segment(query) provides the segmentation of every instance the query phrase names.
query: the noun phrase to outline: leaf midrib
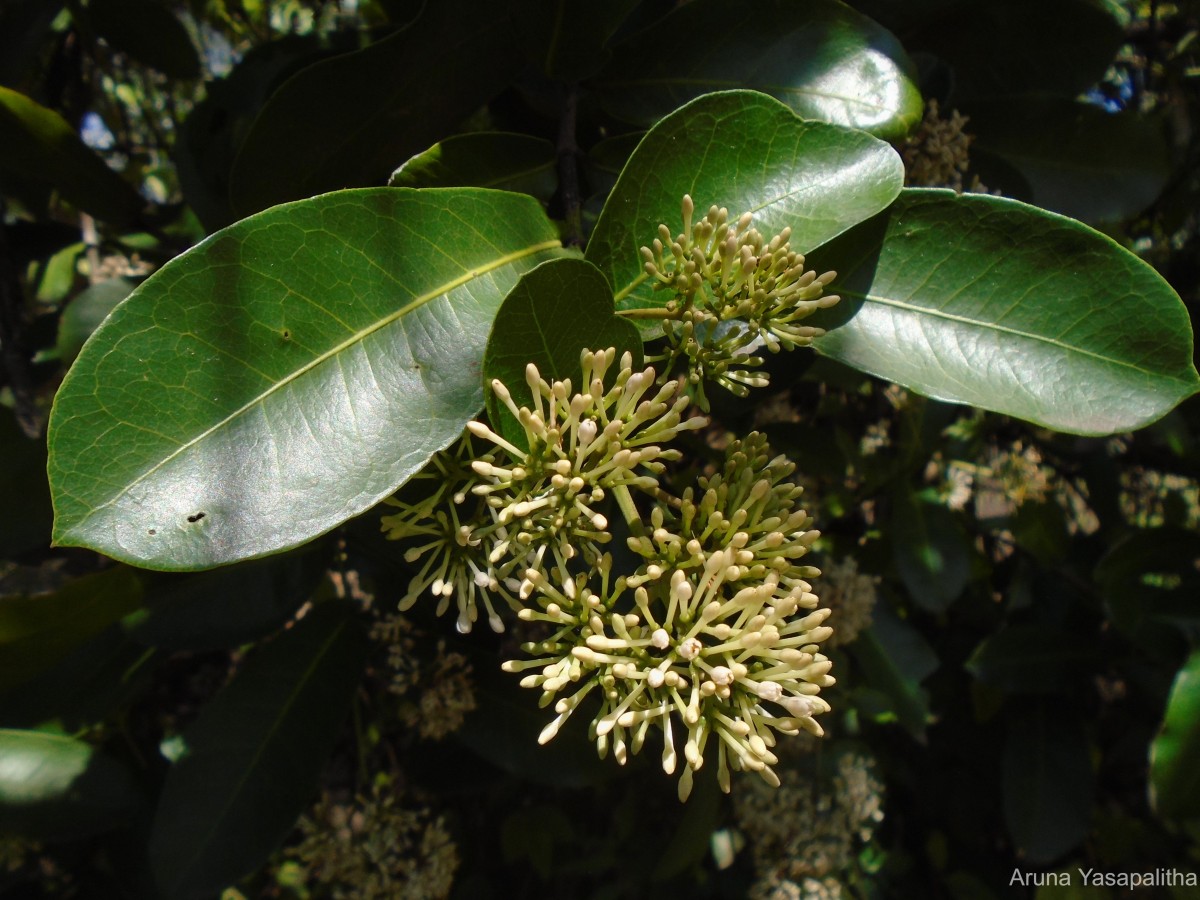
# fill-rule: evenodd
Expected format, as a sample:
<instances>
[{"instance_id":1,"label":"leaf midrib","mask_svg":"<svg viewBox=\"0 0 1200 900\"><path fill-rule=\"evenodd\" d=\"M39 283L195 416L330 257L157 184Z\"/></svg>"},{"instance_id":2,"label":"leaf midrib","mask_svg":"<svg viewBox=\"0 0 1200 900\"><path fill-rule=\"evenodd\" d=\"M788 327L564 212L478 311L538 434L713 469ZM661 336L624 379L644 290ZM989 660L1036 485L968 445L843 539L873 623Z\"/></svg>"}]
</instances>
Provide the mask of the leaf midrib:
<instances>
[{"instance_id":1,"label":"leaf midrib","mask_svg":"<svg viewBox=\"0 0 1200 900\"><path fill-rule=\"evenodd\" d=\"M1025 331L996 323L979 320L874 294L850 291L841 288L838 293L844 297L850 297L903 310L985 329L989 329L1034 341L1051 345L1068 352L1079 354L1106 364L1122 367L1156 379L1163 378L1182 384L1191 383L1180 377L1149 370L1130 362L1104 356L1088 349L1044 335Z\"/></svg>"},{"instance_id":2,"label":"leaf midrib","mask_svg":"<svg viewBox=\"0 0 1200 900\"><path fill-rule=\"evenodd\" d=\"M427 303L481 276L528 257L561 246L561 241L556 238L534 244L498 257L481 266L475 267L423 294L367 327L359 330L341 342L272 384L229 414L177 448L154 465L125 485L109 499L93 508L79 520L78 527L83 527L93 516L117 502L134 488L178 457L199 444L234 420L255 408L273 394L296 381L319 366Z\"/></svg>"}]
</instances>

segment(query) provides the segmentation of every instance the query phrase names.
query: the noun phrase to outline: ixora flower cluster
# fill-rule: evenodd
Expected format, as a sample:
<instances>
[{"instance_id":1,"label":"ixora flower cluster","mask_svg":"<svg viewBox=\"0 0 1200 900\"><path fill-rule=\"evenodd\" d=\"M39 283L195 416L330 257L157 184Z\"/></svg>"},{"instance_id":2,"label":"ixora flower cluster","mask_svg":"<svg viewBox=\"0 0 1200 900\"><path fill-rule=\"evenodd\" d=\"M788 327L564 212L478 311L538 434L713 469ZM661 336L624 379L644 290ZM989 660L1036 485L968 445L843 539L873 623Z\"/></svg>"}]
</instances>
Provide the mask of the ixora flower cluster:
<instances>
[{"instance_id":1,"label":"ixora flower cluster","mask_svg":"<svg viewBox=\"0 0 1200 900\"><path fill-rule=\"evenodd\" d=\"M555 714L538 739L545 744L584 705L594 711L589 730L601 756L611 753L620 764L641 750L653 728L661 732L663 770L675 773L682 747L681 800L690 794L694 772L715 756L719 784L728 792L731 770L753 771L776 787L776 735L822 734L815 717L830 710L818 692L834 683L819 645L833 634L808 580L820 572L800 562L816 539L786 458L772 455L760 433L729 442L722 461L699 471L680 466L683 454L669 443L710 423L706 416L687 416L695 367L680 381L649 367L636 372L631 355L610 349L582 352L578 390L569 379L547 381L532 363L525 372L530 405L517 404L512 387L493 379L490 388L512 418L508 426L470 422L460 443L437 456L405 496L433 488L417 500L393 499L397 512L382 519L389 538L413 540L405 558L421 564L400 609L427 591L439 599L439 613L456 598L459 631L469 631L483 605L493 630L504 630L495 600L503 600L526 630L525 657L506 662ZM695 325L736 313L767 344L794 346L810 336L789 325L812 300L814 279L797 278L785 234L764 244L743 218L719 247L738 247L735 265L682 268L674 309ZM695 231L708 248L718 238L726 212L717 210ZM771 254L787 263L780 276L755 278L754 271L776 272ZM685 230L690 231L690 200L685 198Z\"/></svg>"}]
</instances>

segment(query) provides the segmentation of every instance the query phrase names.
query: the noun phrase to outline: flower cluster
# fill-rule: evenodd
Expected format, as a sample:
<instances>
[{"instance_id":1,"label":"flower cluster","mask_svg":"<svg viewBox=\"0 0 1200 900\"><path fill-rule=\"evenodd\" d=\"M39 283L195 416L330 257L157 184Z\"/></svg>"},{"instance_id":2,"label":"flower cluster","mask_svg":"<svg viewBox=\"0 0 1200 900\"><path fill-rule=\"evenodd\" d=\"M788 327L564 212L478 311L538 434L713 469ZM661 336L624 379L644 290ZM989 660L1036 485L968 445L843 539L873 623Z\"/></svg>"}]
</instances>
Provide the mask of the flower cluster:
<instances>
[{"instance_id":1,"label":"flower cluster","mask_svg":"<svg viewBox=\"0 0 1200 900\"><path fill-rule=\"evenodd\" d=\"M646 274L654 281L655 289L674 293L666 305L663 326L669 348L665 356L668 371L680 360L685 362L699 401L704 402L703 385L706 380L714 381L738 396L747 396L750 387L766 386L768 376L755 370L764 360L752 353L764 344L770 352L807 345L824 331L798 323L818 310L838 303L839 296L822 294L837 273L806 270L804 256L790 248L790 227L768 240L752 226L752 215L747 212L731 223L727 209L713 206L701 221L693 223L695 209L692 197L685 195L682 202L683 232L673 237L667 225L659 225L659 237L641 250Z\"/></svg>"},{"instance_id":2,"label":"flower cluster","mask_svg":"<svg viewBox=\"0 0 1200 900\"><path fill-rule=\"evenodd\" d=\"M605 380L616 360L615 349L582 354L582 392L573 392L571 380L547 382L532 364L525 375L533 397L532 407L517 407L505 385L495 380L491 387L523 428L524 450L480 422L469 422L468 435L451 450L438 454L418 479L434 482L434 492L412 503L397 499L388 501L402 510L381 520L389 538L422 540L405 553L409 563L427 557L399 608L406 609L427 589L440 598L439 615L457 595L459 631L469 631L483 602L493 630L504 630L490 597L497 594L517 610L534 588L522 575L527 570L554 569L564 577L577 557L582 564L596 566L610 537L608 517L598 509L612 497L623 509L628 507L630 489L654 490L666 462L679 459L679 451L660 447L682 431L703 427L708 421L700 417L683 418L688 403L674 380L658 385L654 368L633 372L631 355L625 353L610 386ZM481 454L475 450L470 435L491 442L495 450Z\"/></svg>"}]
</instances>

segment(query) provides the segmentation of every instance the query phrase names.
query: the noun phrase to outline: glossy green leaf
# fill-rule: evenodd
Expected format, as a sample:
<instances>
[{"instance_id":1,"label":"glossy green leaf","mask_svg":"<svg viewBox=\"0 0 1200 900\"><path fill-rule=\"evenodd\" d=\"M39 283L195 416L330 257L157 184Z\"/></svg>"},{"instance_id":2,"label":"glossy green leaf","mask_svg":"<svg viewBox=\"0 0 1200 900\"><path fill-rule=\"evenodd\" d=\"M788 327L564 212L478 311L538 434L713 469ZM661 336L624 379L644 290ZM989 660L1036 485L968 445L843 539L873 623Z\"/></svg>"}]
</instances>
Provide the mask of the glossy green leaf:
<instances>
[{"instance_id":1,"label":"glossy green leaf","mask_svg":"<svg viewBox=\"0 0 1200 900\"><path fill-rule=\"evenodd\" d=\"M1095 639L1078 634L1059 630L1044 624L1011 626L998 631L981 642L963 667L976 678L987 685L1009 692L1032 693L1059 693L1068 691L1095 670L1101 661Z\"/></svg>"},{"instance_id":2,"label":"glossy green leaf","mask_svg":"<svg viewBox=\"0 0 1200 900\"><path fill-rule=\"evenodd\" d=\"M1184 819L1200 816L1200 650L1192 653L1177 673L1171 688L1162 725L1150 748L1150 802L1159 815L1169 818Z\"/></svg>"},{"instance_id":3,"label":"glossy green leaf","mask_svg":"<svg viewBox=\"0 0 1200 900\"><path fill-rule=\"evenodd\" d=\"M201 73L200 61L186 29L175 15L159 0L88 0L87 17L98 36L102 37L113 47L173 78L189 79L199 77Z\"/></svg>"},{"instance_id":4,"label":"glossy green leaf","mask_svg":"<svg viewBox=\"0 0 1200 900\"><path fill-rule=\"evenodd\" d=\"M931 397L982 407L1067 432L1098 435L1137 428L1159 418L1200 386L1192 360L1192 333L1187 311L1171 287L1149 266L1106 237L1077 222L1011 200L946 191L908 189L886 212L811 255L810 266L840 273L833 285L843 302L809 320L832 330L814 342L818 352Z\"/></svg>"},{"instance_id":5,"label":"glossy green leaf","mask_svg":"<svg viewBox=\"0 0 1200 900\"><path fill-rule=\"evenodd\" d=\"M663 305L663 296L652 291L639 251L654 239L661 222L677 233L682 227L680 205L684 193L690 193L700 214L712 205L727 207L733 217L750 210L755 216L755 226L766 236L791 226L793 247L805 253L883 209L897 196L903 182L903 165L892 147L862 132L800 119L780 102L756 92L732 91L700 97L668 116L650 130L634 152L613 189L587 246L586 258L604 272L615 289L619 308Z\"/></svg>"},{"instance_id":6,"label":"glossy green leaf","mask_svg":"<svg viewBox=\"0 0 1200 900\"><path fill-rule=\"evenodd\" d=\"M529 135L499 132L478 132L449 137L410 159L393 173L389 182L390 186L411 188L470 186L501 189L529 194L547 203L557 190L556 155L554 146L547 140Z\"/></svg>"},{"instance_id":7,"label":"glossy green leaf","mask_svg":"<svg viewBox=\"0 0 1200 900\"><path fill-rule=\"evenodd\" d=\"M50 473L58 543L84 546L155 569L200 569L294 547L375 504L422 467L432 454L451 442L483 404L479 368L493 315L521 272L561 252L555 229L532 197L478 189L407 190L381 188L342 192L282 206L228 227L163 267L110 316L85 347L55 398L50 425Z\"/></svg>"},{"instance_id":8,"label":"glossy green leaf","mask_svg":"<svg viewBox=\"0 0 1200 900\"><path fill-rule=\"evenodd\" d=\"M5 137L0 142L0 176L18 178L26 178L45 183L57 190L66 200L97 218L114 225L123 226L135 223L146 204L138 192L85 145L68 123L57 113L8 88L0 86L0 133Z\"/></svg>"},{"instance_id":9,"label":"glossy green leaf","mask_svg":"<svg viewBox=\"0 0 1200 900\"><path fill-rule=\"evenodd\" d=\"M1171 170L1165 138L1159 121L1132 113L1111 114L1094 105L1060 97L1024 96L972 104L967 129L975 137L970 152L985 151L1012 165L1030 187L1030 203L1091 223L1118 222L1139 214L1156 199L1166 183Z\"/></svg>"},{"instance_id":10,"label":"glossy green leaf","mask_svg":"<svg viewBox=\"0 0 1200 900\"><path fill-rule=\"evenodd\" d=\"M1004 750L1002 776L1005 820L1012 839L1021 852L1033 863L1048 863L1075 847L1085 838L1091 822L1093 787L1092 767L1084 724L1078 713L1053 702L1024 703L1009 715L1009 728Z\"/></svg>"},{"instance_id":11,"label":"glossy green leaf","mask_svg":"<svg viewBox=\"0 0 1200 900\"><path fill-rule=\"evenodd\" d=\"M891 526L889 530L896 568L912 600L917 606L935 613L944 612L961 594L970 579L972 550L970 540L952 512L940 504L925 502L909 490L899 490L893 496Z\"/></svg>"},{"instance_id":12,"label":"glossy green leaf","mask_svg":"<svg viewBox=\"0 0 1200 900\"><path fill-rule=\"evenodd\" d=\"M64 735L11 729L0 729L0 832L20 834L34 839L71 839L102 832L123 824L140 801L140 795L127 768L108 755L86 743Z\"/></svg>"},{"instance_id":13,"label":"glossy green leaf","mask_svg":"<svg viewBox=\"0 0 1200 900\"><path fill-rule=\"evenodd\" d=\"M314 64L297 73L276 91L253 123L235 160L230 187L234 210L243 216L282 202L347 187L382 184L399 163L434 143L455 125L505 87L518 70L520 58L512 52L513 33L508 2L469 0L460 3L426 3L419 18L405 29L363 49Z\"/></svg>"},{"instance_id":14,"label":"glossy green leaf","mask_svg":"<svg viewBox=\"0 0 1200 900\"><path fill-rule=\"evenodd\" d=\"M100 632L106 627L139 607L142 595L140 582L130 568L122 566L103 572L77 578L50 595L0 597L0 691L7 690L49 669L72 650Z\"/></svg>"},{"instance_id":15,"label":"glossy green leaf","mask_svg":"<svg viewBox=\"0 0 1200 900\"><path fill-rule=\"evenodd\" d=\"M165 898L214 895L261 865L292 828L298 816L311 801L321 771L349 709L369 645L357 611L349 603L333 602L317 606L297 624L251 655L232 680L205 708L184 735L185 751L166 776L149 843L150 864Z\"/></svg>"},{"instance_id":16,"label":"glossy green leaf","mask_svg":"<svg viewBox=\"0 0 1200 900\"><path fill-rule=\"evenodd\" d=\"M83 290L72 299L60 317L56 347L62 365L70 365L88 338L119 303L123 301L137 285L130 279L119 277L96 283Z\"/></svg>"},{"instance_id":17,"label":"glossy green leaf","mask_svg":"<svg viewBox=\"0 0 1200 900\"><path fill-rule=\"evenodd\" d=\"M598 81L603 101L612 113L641 125L650 125L676 107L704 93L732 88L748 88L772 95L806 118L862 129L887 138L901 137L920 120L924 104L915 83L915 72L902 47L887 30L838 1L810 0L801 4L784 0L764 0L750 10L735 0L693 0L620 45Z\"/></svg>"},{"instance_id":18,"label":"glossy green leaf","mask_svg":"<svg viewBox=\"0 0 1200 900\"><path fill-rule=\"evenodd\" d=\"M524 275L503 302L497 314L482 362L485 383L498 378L509 390L518 406L532 406L533 396L525 378L528 364L536 365L542 377L548 381L568 379L579 385L581 351L616 347L619 356L628 350L634 357L635 365L641 362L641 339L636 326L615 316L612 290L603 274L593 265L581 259L566 258L545 262ZM499 432L519 446L526 446L523 427L490 390L485 390L489 421L499 424Z\"/></svg>"}]
</instances>

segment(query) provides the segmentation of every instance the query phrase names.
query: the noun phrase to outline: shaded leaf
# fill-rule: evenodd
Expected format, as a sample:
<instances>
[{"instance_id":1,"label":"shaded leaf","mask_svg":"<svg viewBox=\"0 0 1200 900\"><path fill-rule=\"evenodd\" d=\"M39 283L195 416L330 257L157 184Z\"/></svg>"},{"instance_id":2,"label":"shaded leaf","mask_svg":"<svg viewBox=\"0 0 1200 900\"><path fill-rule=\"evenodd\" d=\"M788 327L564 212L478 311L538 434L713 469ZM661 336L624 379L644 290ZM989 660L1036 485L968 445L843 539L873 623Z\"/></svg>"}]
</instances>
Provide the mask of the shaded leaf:
<instances>
[{"instance_id":1,"label":"shaded leaf","mask_svg":"<svg viewBox=\"0 0 1200 900\"><path fill-rule=\"evenodd\" d=\"M1122 221L1141 213L1161 192L1171 171L1165 139L1158 122L1134 113L1110 114L1093 105L1061 97L1022 96L972 104L967 129L974 137L972 155L978 149L991 153L1013 166L1030 187L1029 200L1039 206L1092 223Z\"/></svg>"},{"instance_id":2,"label":"shaded leaf","mask_svg":"<svg viewBox=\"0 0 1200 900\"><path fill-rule=\"evenodd\" d=\"M0 458L5 462L0 468L0 494L9 510L19 510L20 514L0 515L0 556L7 558L44 546L48 543L52 522L52 511L49 488L45 477L46 449L44 439L33 439L27 436L9 409L0 410Z\"/></svg>"},{"instance_id":3,"label":"shaded leaf","mask_svg":"<svg viewBox=\"0 0 1200 900\"><path fill-rule=\"evenodd\" d=\"M526 14L525 27L531 57L545 75L558 82L569 83L578 81L596 74L611 55L607 48L608 40L641 0L609 0L603 3L580 3L573 0L536 0Z\"/></svg>"},{"instance_id":4,"label":"shaded leaf","mask_svg":"<svg viewBox=\"0 0 1200 900\"><path fill-rule=\"evenodd\" d=\"M148 851L155 877L166 898L210 896L262 865L312 799L320 773L349 709L369 645L356 610L349 603L331 602L317 606L304 619L250 656L230 683L215 696L184 735L185 753L168 772L153 824Z\"/></svg>"},{"instance_id":5,"label":"shaded leaf","mask_svg":"<svg viewBox=\"0 0 1200 900\"><path fill-rule=\"evenodd\" d=\"M903 165L892 147L861 132L801 119L777 100L754 92L732 91L700 97L663 119L647 133L625 167L604 208L586 250L586 258L602 270L615 289L618 308L664 305L666 298L653 292L638 251L653 240L661 222L675 233L682 227L680 205L684 193L691 194L700 215L712 205L727 207L731 216L754 212L756 229L769 236L791 226L791 245L804 253L886 207L898 195L903 179Z\"/></svg>"},{"instance_id":6,"label":"shaded leaf","mask_svg":"<svg viewBox=\"0 0 1200 900\"><path fill-rule=\"evenodd\" d=\"M133 58L173 78L189 79L199 77L201 73L200 61L186 29L164 4L155 0L88 0L87 17L97 34L105 39L113 48L123 51Z\"/></svg>"},{"instance_id":7,"label":"shaded leaf","mask_svg":"<svg viewBox=\"0 0 1200 900\"><path fill-rule=\"evenodd\" d=\"M128 637L119 622L73 650L37 676L0 695L0 724L15 727L55 728L71 733L103 722L149 688L158 654Z\"/></svg>"},{"instance_id":8,"label":"shaded leaf","mask_svg":"<svg viewBox=\"0 0 1200 900\"><path fill-rule=\"evenodd\" d=\"M966 403L1076 434L1104 434L1136 428L1157 419L1200 386L1192 360L1192 334L1187 312L1177 295L1152 268L1108 238L1075 221L1010 200L936 190L907 189L889 210L814 253L810 265L840 273L832 288L844 298L838 306L815 315L810 322L832 329L813 343L818 352L936 399Z\"/></svg>"},{"instance_id":9,"label":"shaded leaf","mask_svg":"<svg viewBox=\"0 0 1200 900\"><path fill-rule=\"evenodd\" d=\"M131 569L121 566L102 572L77 578L50 595L0 597L0 691L8 690L49 669L72 650L140 606L142 595L140 583Z\"/></svg>"},{"instance_id":10,"label":"shaded leaf","mask_svg":"<svg viewBox=\"0 0 1200 900\"><path fill-rule=\"evenodd\" d=\"M1153 647L1166 641L1172 653L1184 636L1200 635L1200 571L1196 568L1200 558L1200 534L1188 529L1164 527L1135 531L1114 545L1096 567L1094 579L1109 609L1112 623L1130 638L1145 646Z\"/></svg>"},{"instance_id":11,"label":"shaded leaf","mask_svg":"<svg viewBox=\"0 0 1200 900\"><path fill-rule=\"evenodd\" d=\"M199 573L155 573L147 576L143 606L145 613L127 625L127 632L135 641L167 651L188 650L232 649L257 639L281 627L312 594L326 571L329 554L305 549L291 554L248 562Z\"/></svg>"},{"instance_id":12,"label":"shaded leaf","mask_svg":"<svg viewBox=\"0 0 1200 900\"><path fill-rule=\"evenodd\" d=\"M931 612L944 612L961 594L970 579L972 550L969 538L952 512L941 504L925 502L910 490L902 489L893 494L890 533L896 567L912 601L918 606Z\"/></svg>"},{"instance_id":13,"label":"shaded leaf","mask_svg":"<svg viewBox=\"0 0 1200 900\"><path fill-rule=\"evenodd\" d=\"M971 98L1041 91L1071 98L1100 81L1126 37L1116 19L1092 0L1005 0L1004 4L983 0L969 0L947 5L943 15L929 18L904 38L907 51L931 53L948 62L954 73L951 105L960 105Z\"/></svg>"},{"instance_id":14,"label":"shaded leaf","mask_svg":"<svg viewBox=\"0 0 1200 900\"><path fill-rule=\"evenodd\" d=\"M60 362L69 367L88 338L119 303L123 301L137 285L130 279L119 277L99 282L88 287L73 298L60 317L56 347Z\"/></svg>"},{"instance_id":15,"label":"shaded leaf","mask_svg":"<svg viewBox=\"0 0 1200 900\"><path fill-rule=\"evenodd\" d=\"M206 95L179 125L173 156L185 199L209 232L230 224L237 219L229 197L231 173L237 151L258 112L279 84L305 66L330 55L314 34L304 36L290 35L252 47L226 77L206 83Z\"/></svg>"},{"instance_id":16,"label":"shaded leaf","mask_svg":"<svg viewBox=\"0 0 1200 900\"><path fill-rule=\"evenodd\" d=\"M1010 692L1035 693L1065 693L1094 671L1101 659L1095 640L1076 633L1061 631L1044 624L1010 626L999 631L982 641L964 665L968 672L985 684Z\"/></svg>"},{"instance_id":17,"label":"shaded leaf","mask_svg":"<svg viewBox=\"0 0 1200 900\"><path fill-rule=\"evenodd\" d=\"M135 224L145 204L138 192L85 145L68 123L57 113L8 88L0 86L0 131L5 137L0 143L0 174L43 182L55 188L69 202L99 219L119 227Z\"/></svg>"},{"instance_id":18,"label":"shaded leaf","mask_svg":"<svg viewBox=\"0 0 1200 900\"><path fill-rule=\"evenodd\" d=\"M614 315L612 289L599 269L583 260L567 258L548 261L522 276L498 311L482 362L485 385L498 378L509 390L518 406L532 406L533 396L526 380L526 367L531 363L537 366L542 378L548 381L568 379L579 385L581 352L586 349L597 350L615 347L618 361L624 351L633 354L635 367L641 360L641 340L636 326ZM518 446L525 447L524 429L489 389L485 393L489 420L497 426L500 433Z\"/></svg>"},{"instance_id":19,"label":"shaded leaf","mask_svg":"<svg viewBox=\"0 0 1200 900\"><path fill-rule=\"evenodd\" d=\"M1077 713L1050 702L1025 703L1010 715L1008 733L1004 749L1002 777L1005 821L1015 844L1033 863L1048 863L1078 845L1087 834L1091 820L1093 785L1092 768L1087 738L1082 720Z\"/></svg>"},{"instance_id":20,"label":"shaded leaf","mask_svg":"<svg viewBox=\"0 0 1200 900\"><path fill-rule=\"evenodd\" d=\"M478 189L380 189L341 192L281 207L232 225L164 266L115 311L87 344L57 394L50 424L50 467L57 543L87 546L153 569L198 569L275 552L302 543L375 504L422 467L432 454L451 442L483 404L479 367L493 314L522 271L561 251L555 230L532 197Z\"/></svg>"},{"instance_id":21,"label":"shaded leaf","mask_svg":"<svg viewBox=\"0 0 1200 900\"><path fill-rule=\"evenodd\" d=\"M847 649L863 673L863 686L877 692L888 701L892 712L901 725L918 740L924 740L925 728L931 717L928 695L920 686L920 682L934 672L940 664L936 653L913 626L896 616L890 605L880 603L876 606L871 627L861 633Z\"/></svg>"},{"instance_id":22,"label":"shaded leaf","mask_svg":"<svg viewBox=\"0 0 1200 900\"><path fill-rule=\"evenodd\" d=\"M0 728L0 832L10 832L36 839L72 839L102 832L123 824L139 803L141 797L126 767L110 756L86 743L64 735Z\"/></svg>"},{"instance_id":23,"label":"shaded leaf","mask_svg":"<svg viewBox=\"0 0 1200 900\"><path fill-rule=\"evenodd\" d=\"M546 204L557 190L556 154L554 146L547 140L529 135L499 132L479 132L448 137L407 161L393 173L389 181L389 186L413 188L471 186L500 189L530 194Z\"/></svg>"},{"instance_id":24,"label":"shaded leaf","mask_svg":"<svg viewBox=\"0 0 1200 900\"><path fill-rule=\"evenodd\" d=\"M823 0L796 3L785 0L764 0L751 11L734 0L693 0L620 45L599 79L602 100L612 113L640 125L650 125L676 107L705 93L732 88L748 88L774 96L802 117L857 128L888 138L901 137L921 119L923 103L915 82L915 72L902 47L887 30L841 3Z\"/></svg>"},{"instance_id":25,"label":"shaded leaf","mask_svg":"<svg viewBox=\"0 0 1200 900\"><path fill-rule=\"evenodd\" d=\"M1194 651L1177 673L1170 692L1162 725L1150 748L1150 802L1160 816L1184 820L1200 815L1200 651Z\"/></svg>"},{"instance_id":26,"label":"shaded leaf","mask_svg":"<svg viewBox=\"0 0 1200 900\"><path fill-rule=\"evenodd\" d=\"M461 3L426 3L420 17L403 30L363 49L306 67L282 85L259 114L241 146L230 178L233 209L243 216L282 202L341 188L381 184L398 163L429 146L509 83L520 63L513 52L509 4L470 0Z\"/></svg>"}]
</instances>

